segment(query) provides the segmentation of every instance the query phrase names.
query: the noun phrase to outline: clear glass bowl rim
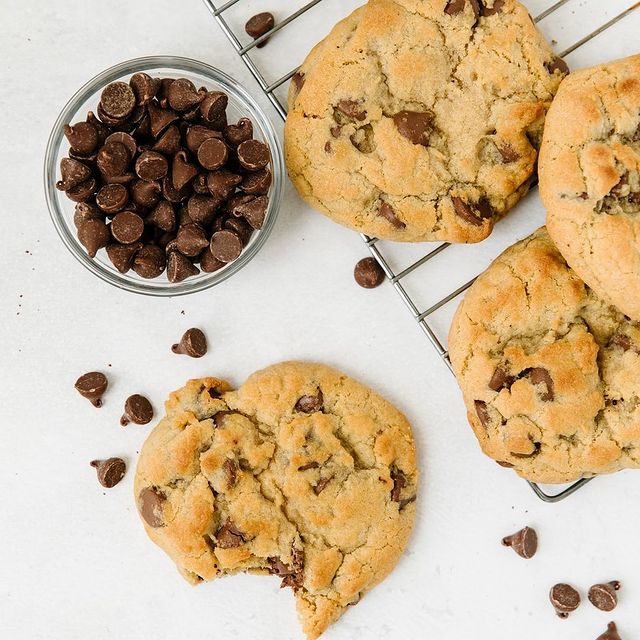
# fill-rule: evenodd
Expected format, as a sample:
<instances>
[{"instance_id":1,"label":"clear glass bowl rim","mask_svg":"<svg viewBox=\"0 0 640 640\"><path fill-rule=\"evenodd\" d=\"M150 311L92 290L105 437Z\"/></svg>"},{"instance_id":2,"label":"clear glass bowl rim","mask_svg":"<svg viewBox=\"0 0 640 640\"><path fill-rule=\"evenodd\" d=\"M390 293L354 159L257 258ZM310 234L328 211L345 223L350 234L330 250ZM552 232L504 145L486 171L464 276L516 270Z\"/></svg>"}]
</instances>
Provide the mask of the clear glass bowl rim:
<instances>
[{"instance_id":1,"label":"clear glass bowl rim","mask_svg":"<svg viewBox=\"0 0 640 640\"><path fill-rule=\"evenodd\" d=\"M140 294L163 297L179 296L198 292L214 286L232 276L249 263L263 246L275 225L282 197L283 181L285 170L281 143L271 122L262 109L244 87L227 74L208 64L189 58L173 56L147 56L124 61L103 71L84 84L70 99L64 107L55 122L46 147L44 167L44 190L49 213L58 234L69 251L85 268L104 281L123 290ZM67 222L58 200L59 194L55 186L58 171L57 162L60 147L64 140L63 125L72 121L83 104L102 87L127 75L157 69L165 69L178 72L182 71L202 75L217 85L239 102L264 135L271 152L273 181L271 186L269 207L263 227L237 260L220 271L190 282L175 283L134 280L107 269L89 257L76 241L75 232Z\"/></svg>"}]
</instances>

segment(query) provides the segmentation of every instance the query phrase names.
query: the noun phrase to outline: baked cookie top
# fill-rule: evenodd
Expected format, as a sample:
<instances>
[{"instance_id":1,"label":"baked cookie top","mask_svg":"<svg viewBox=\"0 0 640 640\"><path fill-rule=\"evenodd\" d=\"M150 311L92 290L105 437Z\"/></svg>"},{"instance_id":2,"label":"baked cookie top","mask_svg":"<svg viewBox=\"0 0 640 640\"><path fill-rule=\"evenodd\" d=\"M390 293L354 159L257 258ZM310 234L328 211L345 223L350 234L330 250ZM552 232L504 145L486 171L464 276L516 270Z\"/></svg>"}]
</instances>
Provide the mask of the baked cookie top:
<instances>
[{"instance_id":1,"label":"baked cookie top","mask_svg":"<svg viewBox=\"0 0 640 640\"><path fill-rule=\"evenodd\" d=\"M455 316L449 338L450 358L464 397L469 420L484 452L501 464L512 468L529 480L547 483L569 482L582 477L640 467L640 326L598 297L571 271L543 228L504 252L468 291Z\"/></svg>"},{"instance_id":2,"label":"baked cookie top","mask_svg":"<svg viewBox=\"0 0 640 640\"><path fill-rule=\"evenodd\" d=\"M414 520L417 477L415 449L410 424L397 409L365 386L324 365L288 362L254 373L237 391L221 380L210 378L190 381L166 401L166 415L150 435L141 452L135 479L135 496L148 536L172 558L181 572L192 584L239 572L271 573L282 577L282 585L294 588L300 618L308 638L315 639L344 611L390 572L407 544Z\"/></svg>"},{"instance_id":3,"label":"baked cookie top","mask_svg":"<svg viewBox=\"0 0 640 640\"><path fill-rule=\"evenodd\" d=\"M477 242L489 236L495 223L527 193L535 167L546 111L568 67L555 56L523 6L515 0L371 0L337 25L311 52L291 82L285 135L286 157L290 177L304 199L336 221L371 236L402 241L428 241Z\"/></svg>"},{"instance_id":4,"label":"baked cookie top","mask_svg":"<svg viewBox=\"0 0 640 640\"><path fill-rule=\"evenodd\" d=\"M633 319L640 319L640 54L626 59L577 72L563 82L549 113L540 158L540 193L548 212L547 225L551 236L569 264L598 295L611 302Z\"/></svg>"}]
</instances>

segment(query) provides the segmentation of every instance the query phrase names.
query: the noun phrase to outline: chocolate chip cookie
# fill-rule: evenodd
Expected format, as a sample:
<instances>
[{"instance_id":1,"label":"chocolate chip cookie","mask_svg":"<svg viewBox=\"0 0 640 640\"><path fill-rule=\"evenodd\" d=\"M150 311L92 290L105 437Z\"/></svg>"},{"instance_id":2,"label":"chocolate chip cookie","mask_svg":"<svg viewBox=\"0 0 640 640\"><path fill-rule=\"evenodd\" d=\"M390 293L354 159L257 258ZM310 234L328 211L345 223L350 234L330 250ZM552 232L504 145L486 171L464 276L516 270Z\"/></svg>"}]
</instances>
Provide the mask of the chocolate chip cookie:
<instances>
[{"instance_id":1,"label":"chocolate chip cookie","mask_svg":"<svg viewBox=\"0 0 640 640\"><path fill-rule=\"evenodd\" d=\"M315 639L344 612L390 572L406 545L414 522L417 478L414 442L410 425L401 413L370 389L323 365L288 362L254 373L237 391L215 377L189 381L184 388L172 394L166 404L166 416L149 436L140 455L135 482L136 500L149 537L172 558L185 578L193 584L240 572L274 574L294 590L301 621L308 638Z\"/></svg>"},{"instance_id":2,"label":"chocolate chip cookie","mask_svg":"<svg viewBox=\"0 0 640 640\"><path fill-rule=\"evenodd\" d=\"M581 478L640 466L640 327L594 293L566 263L543 228L503 253L469 290L454 319L449 338L451 363L462 390L470 422L485 454L529 480L547 483L569 482Z\"/></svg>"},{"instance_id":3,"label":"chocolate chip cookie","mask_svg":"<svg viewBox=\"0 0 640 640\"><path fill-rule=\"evenodd\" d=\"M289 112L285 129L286 159L291 178L304 200L336 221L371 236L401 241L428 241L477 242L489 236L496 221L507 213L528 191L536 164L546 111L568 68L556 57L522 5L515 0L371 0L334 28L330 35L314 48L292 80L289 95Z\"/></svg>"},{"instance_id":4,"label":"chocolate chip cookie","mask_svg":"<svg viewBox=\"0 0 640 640\"><path fill-rule=\"evenodd\" d=\"M563 82L549 114L540 157L540 192L548 212L547 225L552 238L571 267L601 297L608 300L635 320L640 320L640 172L640 56L636 56L580 71Z\"/></svg>"}]
</instances>

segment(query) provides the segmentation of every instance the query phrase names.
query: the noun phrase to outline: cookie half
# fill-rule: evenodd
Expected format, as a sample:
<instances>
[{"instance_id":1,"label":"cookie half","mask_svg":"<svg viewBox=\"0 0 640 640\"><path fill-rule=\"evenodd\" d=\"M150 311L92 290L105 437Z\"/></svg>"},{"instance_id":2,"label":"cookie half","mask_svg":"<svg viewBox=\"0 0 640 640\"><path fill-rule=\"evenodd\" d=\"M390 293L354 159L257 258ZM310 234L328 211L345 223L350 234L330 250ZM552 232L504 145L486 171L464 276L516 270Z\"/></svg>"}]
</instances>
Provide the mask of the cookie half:
<instances>
[{"instance_id":1,"label":"cookie half","mask_svg":"<svg viewBox=\"0 0 640 640\"><path fill-rule=\"evenodd\" d=\"M273 574L294 590L301 622L308 638L314 639L392 570L406 545L414 522L417 474L414 441L409 423L400 412L370 389L334 370L321 365L291 362L276 365L252 375L237 391L215 377L189 381L184 388L172 394L166 404L166 415L147 439L140 456L134 485L137 505L149 537L171 557L187 580L195 583L241 572Z\"/></svg>"},{"instance_id":2,"label":"cookie half","mask_svg":"<svg viewBox=\"0 0 640 640\"><path fill-rule=\"evenodd\" d=\"M540 193L548 212L547 225L551 236L569 264L598 295L608 300L635 320L640 320L640 54L629 58L577 72L563 82L549 113L540 158Z\"/></svg>"},{"instance_id":3,"label":"cookie half","mask_svg":"<svg viewBox=\"0 0 640 640\"><path fill-rule=\"evenodd\" d=\"M512 0L372 0L337 25L312 51L292 80L289 96L289 111L285 129L286 161L292 181L305 201L341 224L375 237L408 242L425 241L478 242L489 236L497 219L505 215L527 192L534 174L546 111L568 67L556 57L522 4Z\"/></svg>"},{"instance_id":4,"label":"cookie half","mask_svg":"<svg viewBox=\"0 0 640 640\"><path fill-rule=\"evenodd\" d=\"M471 287L456 313L449 337L451 362L462 391L470 422L484 452L502 465L514 468L523 478L544 483L559 483L640 466L640 327L595 294L566 263L543 228L503 253Z\"/></svg>"}]
</instances>

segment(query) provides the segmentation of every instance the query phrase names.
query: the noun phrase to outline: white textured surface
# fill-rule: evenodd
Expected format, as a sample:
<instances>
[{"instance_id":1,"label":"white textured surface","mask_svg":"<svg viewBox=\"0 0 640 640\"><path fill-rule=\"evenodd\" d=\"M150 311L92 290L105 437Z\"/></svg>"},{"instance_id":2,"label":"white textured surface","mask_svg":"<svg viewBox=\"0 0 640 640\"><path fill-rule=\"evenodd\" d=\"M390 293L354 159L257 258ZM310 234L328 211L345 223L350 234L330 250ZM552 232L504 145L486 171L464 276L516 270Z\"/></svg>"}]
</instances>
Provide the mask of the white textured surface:
<instances>
[{"instance_id":1,"label":"white textured surface","mask_svg":"<svg viewBox=\"0 0 640 640\"><path fill-rule=\"evenodd\" d=\"M434 638L520 640L597 638L611 618L618 621L623 640L640 638L640 564L637 551L639 474L630 472L596 481L561 505L541 504L524 482L482 457L468 428L455 382L388 285L366 292L352 282L353 263L366 253L359 237L310 212L289 190L276 231L261 254L237 276L213 290L186 299L154 300L125 294L94 279L65 251L49 220L41 188L41 168L46 137L59 109L82 82L115 62L140 55L170 53L201 59L228 71L257 92L255 85L201 2L194 0L31 1L0 1L0 147L1 315L0 542L0 638L19 640L121 640L191 638L282 640L300 638L290 592L279 590L277 579L238 577L192 589L182 582L166 557L147 541L134 509L131 488L136 453L150 428L117 426L123 398L133 392L147 393L159 412L165 395L193 375L216 374L239 384L252 370L285 358L321 359L370 384L407 413L415 428L423 471L418 523L409 550L394 573L327 633L326 640ZM615 578L624 581L620 606L611 617L586 604L566 622L555 618L547 601L548 588L557 581L570 581L585 591L591 583ZM571 1L554 17L541 23L562 50L629 4L631 0ZM481 269L507 235L522 236L543 217L534 194L482 249L457 247L453 266L443 272L453 287L467 269ZM295 32L300 41L292 46L279 37L260 53L285 71L352 1L324 0L333 10L317 8ZM640 15L633 15L571 56L570 63L580 66L635 52ZM100 412L73 391L74 378L92 368L106 371L112 383ZM542 545L536 558L527 563L499 545L500 538L527 523L538 528ZM203 326L211 343L210 353L198 362L170 354L169 345L189 326ZM119 487L102 491L88 461L122 454L131 470ZM272 6L285 15L303 2L284 0L241 1L236 9L238 23L259 8ZM425 247L392 251L405 265ZM416 288L427 292L428 268L413 275ZM535 16L553 2L530 0Z\"/></svg>"}]
</instances>

